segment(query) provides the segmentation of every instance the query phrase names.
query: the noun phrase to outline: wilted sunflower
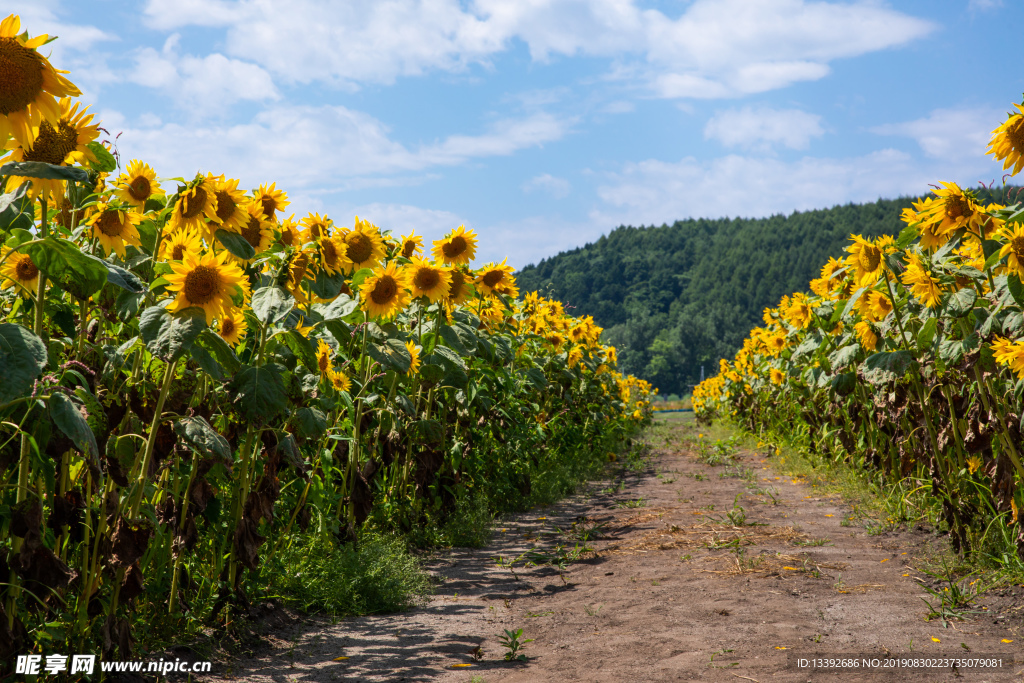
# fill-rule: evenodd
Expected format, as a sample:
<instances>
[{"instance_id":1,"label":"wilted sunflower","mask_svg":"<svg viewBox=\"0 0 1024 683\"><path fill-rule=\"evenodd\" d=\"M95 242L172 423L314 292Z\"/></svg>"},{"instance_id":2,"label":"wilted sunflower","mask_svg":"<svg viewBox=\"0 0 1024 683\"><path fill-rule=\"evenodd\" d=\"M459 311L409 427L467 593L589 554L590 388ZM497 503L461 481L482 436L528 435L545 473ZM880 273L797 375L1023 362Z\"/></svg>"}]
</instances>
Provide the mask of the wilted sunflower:
<instances>
[{"instance_id":1,"label":"wilted sunflower","mask_svg":"<svg viewBox=\"0 0 1024 683\"><path fill-rule=\"evenodd\" d=\"M268 221L276 222L276 212L281 211L290 204L284 191L276 189L276 183L261 184L258 189L253 191L253 195L255 202L261 205L262 211Z\"/></svg>"},{"instance_id":2,"label":"wilted sunflower","mask_svg":"<svg viewBox=\"0 0 1024 683\"><path fill-rule=\"evenodd\" d=\"M1024 105L1014 104L1019 113L1009 113L1007 120L993 131L987 153L993 155L997 161L1003 161L1003 170L1012 168L1011 175L1016 175L1024 165Z\"/></svg>"},{"instance_id":3,"label":"wilted sunflower","mask_svg":"<svg viewBox=\"0 0 1024 683\"><path fill-rule=\"evenodd\" d=\"M187 229L206 235L210 234L206 226L206 219L217 222L217 207L216 188L211 176L197 180L193 186L180 193L166 226L168 230Z\"/></svg>"},{"instance_id":4,"label":"wilted sunflower","mask_svg":"<svg viewBox=\"0 0 1024 683\"><path fill-rule=\"evenodd\" d=\"M224 175L217 177L207 176L211 183L217 204L214 218L209 225L210 231L208 235L212 238L217 228L239 234L249 221L250 213L245 209L252 203L238 187L239 180L235 179L226 179Z\"/></svg>"},{"instance_id":5,"label":"wilted sunflower","mask_svg":"<svg viewBox=\"0 0 1024 683\"><path fill-rule=\"evenodd\" d=\"M204 309L208 326L216 318L226 315L234 305L231 297L240 291L244 292L243 282L247 282L243 272L238 265L230 261L231 255L225 250L218 255L185 253L183 261L170 263L173 272L164 276L169 283L169 291L178 293L175 300L167 309L174 312L191 307L200 307Z\"/></svg>"},{"instance_id":6,"label":"wilted sunflower","mask_svg":"<svg viewBox=\"0 0 1024 683\"><path fill-rule=\"evenodd\" d=\"M421 254L423 245L423 238L413 233L402 237L400 242L401 254L404 258L410 259Z\"/></svg>"},{"instance_id":7,"label":"wilted sunflower","mask_svg":"<svg viewBox=\"0 0 1024 683\"><path fill-rule=\"evenodd\" d=\"M451 279L449 268L414 257L411 264L406 267L409 282L413 298L426 297L431 303L435 303L439 300L449 295Z\"/></svg>"},{"instance_id":8,"label":"wilted sunflower","mask_svg":"<svg viewBox=\"0 0 1024 683\"><path fill-rule=\"evenodd\" d=\"M316 351L317 366L321 376L325 376L332 365L331 360L333 353L331 347L322 339L319 338Z\"/></svg>"},{"instance_id":9,"label":"wilted sunflower","mask_svg":"<svg viewBox=\"0 0 1024 683\"><path fill-rule=\"evenodd\" d=\"M288 218L281 221L278 225L278 241L284 246L298 248L302 246L301 236L298 224L293 215Z\"/></svg>"},{"instance_id":10,"label":"wilted sunflower","mask_svg":"<svg viewBox=\"0 0 1024 683\"><path fill-rule=\"evenodd\" d=\"M472 231L466 231L462 225L441 240L434 241L432 253L435 259L442 261L447 265L460 264L467 264L474 259L476 248L476 234Z\"/></svg>"},{"instance_id":11,"label":"wilted sunflower","mask_svg":"<svg viewBox=\"0 0 1024 683\"><path fill-rule=\"evenodd\" d=\"M344 371L335 370L331 367L328 371L328 378L333 388L338 391L349 391L351 387L351 379L346 375Z\"/></svg>"},{"instance_id":12,"label":"wilted sunflower","mask_svg":"<svg viewBox=\"0 0 1024 683\"><path fill-rule=\"evenodd\" d=\"M1000 257L1007 257L1007 269L1019 277L1024 276L1024 224L1014 223L1004 227L997 233L1000 238L1006 241L999 253Z\"/></svg>"},{"instance_id":13,"label":"wilted sunflower","mask_svg":"<svg viewBox=\"0 0 1024 683\"><path fill-rule=\"evenodd\" d=\"M376 226L355 216L355 228L340 231L339 237L347 246L347 255L352 263L347 272L352 272L364 268L376 268L380 261L384 256L383 242Z\"/></svg>"},{"instance_id":14,"label":"wilted sunflower","mask_svg":"<svg viewBox=\"0 0 1024 683\"><path fill-rule=\"evenodd\" d=\"M98 125L92 124L92 115L87 113L88 106L79 111L79 104L71 102L70 98L61 98L59 120L54 125L44 119L34 130L35 134L30 146L18 145L1 160L0 164L11 162L37 161L56 165L71 165L88 161L96 161L96 157L86 146L98 136ZM7 193L26 182L32 182L31 197L40 194L46 200L52 195L63 195L65 181L11 176L6 189ZM0 74L0 83L5 78ZM1 102L5 95L0 94Z\"/></svg>"},{"instance_id":15,"label":"wilted sunflower","mask_svg":"<svg viewBox=\"0 0 1024 683\"><path fill-rule=\"evenodd\" d=\"M56 98L76 97L82 94L75 85L59 74L67 72L57 70L35 49L47 43L49 36L44 34L30 39L21 29L19 16L11 14L0 23L0 141L12 137L22 146L28 148L33 144L33 128L39 128L44 121L55 124L61 119L62 109Z\"/></svg>"},{"instance_id":16,"label":"wilted sunflower","mask_svg":"<svg viewBox=\"0 0 1024 683\"><path fill-rule=\"evenodd\" d=\"M301 220L301 225L306 228L303 234L302 243L318 242L325 237L330 236L333 223L327 216L321 216L317 213L311 213Z\"/></svg>"},{"instance_id":17,"label":"wilted sunflower","mask_svg":"<svg viewBox=\"0 0 1024 683\"><path fill-rule=\"evenodd\" d=\"M409 304L410 295L406 290L408 286L407 276L405 272L399 269L395 262L391 262L385 267L377 267L360 287L361 306L372 319L389 318L405 308Z\"/></svg>"},{"instance_id":18,"label":"wilted sunflower","mask_svg":"<svg viewBox=\"0 0 1024 683\"><path fill-rule=\"evenodd\" d=\"M256 257L270 247L273 241L272 224L266 220L260 202L249 202L244 208L246 220L239 232L254 249Z\"/></svg>"},{"instance_id":19,"label":"wilted sunflower","mask_svg":"<svg viewBox=\"0 0 1024 683\"><path fill-rule=\"evenodd\" d=\"M320 265L328 274L333 275L343 272L350 272L352 262L348 255L348 245L338 236L322 237L318 243L320 258Z\"/></svg>"},{"instance_id":20,"label":"wilted sunflower","mask_svg":"<svg viewBox=\"0 0 1024 683\"><path fill-rule=\"evenodd\" d=\"M410 355L410 365L406 374L410 376L415 375L418 371L420 367L420 355L421 347L416 345L412 341L408 341L404 344Z\"/></svg>"},{"instance_id":21,"label":"wilted sunflower","mask_svg":"<svg viewBox=\"0 0 1024 683\"><path fill-rule=\"evenodd\" d=\"M234 346L238 345L246 330L246 324L243 312L235 307L226 313L219 319L219 326L218 333L224 341Z\"/></svg>"},{"instance_id":22,"label":"wilted sunflower","mask_svg":"<svg viewBox=\"0 0 1024 683\"><path fill-rule=\"evenodd\" d=\"M142 218L141 214L112 207L102 202L96 206L93 214L87 221L87 225L91 226L93 236L97 238L104 249L107 253L116 252L121 258L125 258L125 245L141 246L140 238L137 227Z\"/></svg>"},{"instance_id":23,"label":"wilted sunflower","mask_svg":"<svg viewBox=\"0 0 1024 683\"><path fill-rule=\"evenodd\" d=\"M182 261L186 254L200 254L203 248L202 240L197 233L187 230L177 230L164 237L160 244L160 259L167 261Z\"/></svg>"},{"instance_id":24,"label":"wilted sunflower","mask_svg":"<svg viewBox=\"0 0 1024 683\"><path fill-rule=\"evenodd\" d=\"M155 171L147 164L137 159L130 162L126 172L121 174L115 182L115 194L123 203L144 209L145 203L148 199L163 196L164 192L157 181Z\"/></svg>"},{"instance_id":25,"label":"wilted sunflower","mask_svg":"<svg viewBox=\"0 0 1024 683\"><path fill-rule=\"evenodd\" d=\"M4 280L1 288L5 289L14 287L21 295L27 298L36 294L38 287L39 270L28 254L22 253L11 254L11 250L0 246L0 279Z\"/></svg>"}]
</instances>

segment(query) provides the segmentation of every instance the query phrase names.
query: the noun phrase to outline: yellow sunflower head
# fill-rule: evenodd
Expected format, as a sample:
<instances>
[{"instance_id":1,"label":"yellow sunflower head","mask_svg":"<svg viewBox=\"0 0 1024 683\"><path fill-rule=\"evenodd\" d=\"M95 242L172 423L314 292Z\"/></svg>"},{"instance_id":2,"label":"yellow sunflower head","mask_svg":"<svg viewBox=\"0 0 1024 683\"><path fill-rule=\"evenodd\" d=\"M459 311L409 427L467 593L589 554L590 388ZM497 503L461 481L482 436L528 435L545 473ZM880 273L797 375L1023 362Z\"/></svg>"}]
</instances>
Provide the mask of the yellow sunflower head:
<instances>
[{"instance_id":1,"label":"yellow sunflower head","mask_svg":"<svg viewBox=\"0 0 1024 683\"><path fill-rule=\"evenodd\" d=\"M179 196L167 224L167 229L172 230L185 229L205 235L213 233L207 229L206 220L217 222L217 203L216 190L212 177L198 177L185 189L179 192Z\"/></svg>"},{"instance_id":2,"label":"yellow sunflower head","mask_svg":"<svg viewBox=\"0 0 1024 683\"><path fill-rule=\"evenodd\" d=\"M158 183L155 171L147 164L137 159L130 162L126 172L121 174L115 182L115 195L125 204L144 209L146 201L152 198L161 197L165 194Z\"/></svg>"},{"instance_id":3,"label":"yellow sunflower head","mask_svg":"<svg viewBox=\"0 0 1024 683\"><path fill-rule=\"evenodd\" d=\"M28 254L22 253L10 254L10 250L0 246L0 260L4 260L0 266L0 280L2 280L2 288L15 288L22 296L27 298L35 295L38 287L39 270Z\"/></svg>"},{"instance_id":4,"label":"yellow sunflower head","mask_svg":"<svg viewBox=\"0 0 1024 683\"><path fill-rule=\"evenodd\" d=\"M567 364L570 369L574 368L578 364L579 364L583 357L583 350L578 346L573 345L567 356Z\"/></svg>"},{"instance_id":5,"label":"yellow sunflower head","mask_svg":"<svg viewBox=\"0 0 1024 683\"><path fill-rule=\"evenodd\" d=\"M323 339L319 339L316 352L316 356L318 368L317 368L322 376L326 376L327 372L331 369L333 352L331 348Z\"/></svg>"},{"instance_id":6,"label":"yellow sunflower head","mask_svg":"<svg viewBox=\"0 0 1024 683\"><path fill-rule=\"evenodd\" d=\"M933 192L937 200L928 204L919 211L919 218L926 223L936 223L939 225L934 229L938 234L952 232L960 228L966 228L973 232L977 231L984 217L974 195L971 191L963 191L957 184L948 182L941 182L942 188Z\"/></svg>"},{"instance_id":7,"label":"yellow sunflower head","mask_svg":"<svg viewBox=\"0 0 1024 683\"><path fill-rule=\"evenodd\" d=\"M255 250L255 256L258 256L269 248L273 241L273 225L265 219L260 202L253 201L245 205L246 221L239 232Z\"/></svg>"},{"instance_id":8,"label":"yellow sunflower head","mask_svg":"<svg viewBox=\"0 0 1024 683\"><path fill-rule=\"evenodd\" d=\"M141 222L142 216L138 213L110 207L108 204L100 202L95 208L94 212L86 223L91 226L93 236L98 239L106 253L116 252L121 258L125 258L125 245L141 246L137 225Z\"/></svg>"},{"instance_id":9,"label":"yellow sunflower head","mask_svg":"<svg viewBox=\"0 0 1024 683\"><path fill-rule=\"evenodd\" d=\"M182 262L171 262L172 273L163 276L169 282L168 290L177 294L176 298L167 309L174 312L193 307L200 307L205 311L207 325L211 324L213 319L227 314L235 306L232 297L240 294L244 296L246 279L240 267L230 260L232 256L226 251L222 251L219 255L186 253Z\"/></svg>"},{"instance_id":10,"label":"yellow sunflower head","mask_svg":"<svg viewBox=\"0 0 1024 683\"><path fill-rule=\"evenodd\" d=\"M11 14L0 23L0 139L5 140L12 137L25 148L31 147L34 140L33 128L39 128L44 121L53 126L57 125L62 116L58 98L76 97L81 94L78 88L60 74L65 72L56 70L44 55L38 52L37 48L45 44L49 37L45 34L31 38L21 31L19 16Z\"/></svg>"},{"instance_id":11,"label":"yellow sunflower head","mask_svg":"<svg viewBox=\"0 0 1024 683\"><path fill-rule=\"evenodd\" d=\"M347 255L351 262L348 272L352 272L364 268L375 268L384 256L384 246L378 228L372 224L355 216L355 227L350 230L342 230L338 237L347 245Z\"/></svg>"},{"instance_id":12,"label":"yellow sunflower head","mask_svg":"<svg viewBox=\"0 0 1024 683\"><path fill-rule=\"evenodd\" d=\"M1019 277L1024 276L1024 225L1016 223L1004 226L997 234L998 239L1005 242L999 253L1001 257L1007 257L1007 267L1008 271L1015 274Z\"/></svg>"},{"instance_id":13,"label":"yellow sunflower head","mask_svg":"<svg viewBox=\"0 0 1024 683\"><path fill-rule=\"evenodd\" d=\"M411 264L406 269L413 298L426 297L431 303L435 303L439 300L449 295L451 281L450 268L438 264L434 264L414 256Z\"/></svg>"},{"instance_id":14,"label":"yellow sunflower head","mask_svg":"<svg viewBox=\"0 0 1024 683\"><path fill-rule=\"evenodd\" d=\"M361 306L370 318L377 319L384 319L389 318L401 311L409 304L410 296L407 290L409 286L406 273L398 268L396 262L391 262L385 267L377 267L373 272L363 283L360 288Z\"/></svg>"},{"instance_id":15,"label":"yellow sunflower head","mask_svg":"<svg viewBox=\"0 0 1024 683\"><path fill-rule=\"evenodd\" d=\"M875 282L885 270L885 255L884 246L868 240L859 235L852 235L853 244L845 250L851 255L846 258L846 265L854 270L856 279L861 282Z\"/></svg>"},{"instance_id":16,"label":"yellow sunflower head","mask_svg":"<svg viewBox=\"0 0 1024 683\"><path fill-rule=\"evenodd\" d=\"M463 268L455 267L449 271L450 278L449 291L445 302L450 306L463 303L467 300L470 294L470 284L472 277Z\"/></svg>"},{"instance_id":17,"label":"yellow sunflower head","mask_svg":"<svg viewBox=\"0 0 1024 683\"><path fill-rule=\"evenodd\" d=\"M321 268L332 275L351 270L352 262L348 255L348 244L342 240L340 236L321 237L318 244L320 257L319 262Z\"/></svg>"},{"instance_id":18,"label":"yellow sunflower head","mask_svg":"<svg viewBox=\"0 0 1024 683\"><path fill-rule=\"evenodd\" d=\"M98 125L92 123L92 115L87 113L88 106L79 111L79 104L71 102L70 98L61 98L59 105L60 116L55 124L43 119L33 130L34 134L29 146L18 144L0 163L11 161L37 161L57 165L70 165L97 160L87 145L98 137ZM52 195L63 195L65 180L30 178L11 176L7 188L8 192L27 181L32 184L30 193L33 197L39 194L46 200ZM0 82L5 78L0 71Z\"/></svg>"},{"instance_id":19,"label":"yellow sunflower head","mask_svg":"<svg viewBox=\"0 0 1024 683\"><path fill-rule=\"evenodd\" d=\"M409 259L422 254L423 238L413 233L402 237L400 245L401 249L401 255L405 258Z\"/></svg>"},{"instance_id":20,"label":"yellow sunflower head","mask_svg":"<svg viewBox=\"0 0 1024 683\"><path fill-rule=\"evenodd\" d=\"M407 341L405 345L410 355L411 360L409 368L406 374L410 376L415 375L418 371L421 364L420 357L421 347L416 345L411 341Z\"/></svg>"},{"instance_id":21,"label":"yellow sunflower head","mask_svg":"<svg viewBox=\"0 0 1024 683\"><path fill-rule=\"evenodd\" d=\"M349 391L351 388L351 379L346 375L344 371L331 369L328 370L328 378L333 388L337 391Z\"/></svg>"},{"instance_id":22,"label":"yellow sunflower head","mask_svg":"<svg viewBox=\"0 0 1024 683\"><path fill-rule=\"evenodd\" d=\"M186 230L177 230L164 237L160 244L160 259L167 261L182 261L187 253L198 254L202 252L203 246L201 238L197 233Z\"/></svg>"},{"instance_id":23,"label":"yellow sunflower head","mask_svg":"<svg viewBox=\"0 0 1024 683\"><path fill-rule=\"evenodd\" d=\"M332 230L333 222L326 216L321 216L317 213L311 213L301 220L301 225L305 227L302 238L302 243L317 243L322 239L330 236Z\"/></svg>"},{"instance_id":24,"label":"yellow sunflower head","mask_svg":"<svg viewBox=\"0 0 1024 683\"><path fill-rule=\"evenodd\" d=\"M912 294L917 297L927 308L937 308L940 302L942 291L936 278L933 277L920 254L910 252L908 256L909 263L902 277L903 283L910 288Z\"/></svg>"},{"instance_id":25,"label":"yellow sunflower head","mask_svg":"<svg viewBox=\"0 0 1024 683\"><path fill-rule=\"evenodd\" d=\"M226 179L224 175L216 177L209 175L208 179L213 190L216 201L215 217L209 225L210 233L211 239L218 228L231 232L239 234L248 223L250 215L246 208L253 203L238 186L239 181L235 179Z\"/></svg>"},{"instance_id":26,"label":"yellow sunflower head","mask_svg":"<svg viewBox=\"0 0 1024 683\"><path fill-rule=\"evenodd\" d=\"M879 338L871 324L865 320L857 322L854 326L855 332L863 348L869 351L873 351L877 349Z\"/></svg>"},{"instance_id":27,"label":"yellow sunflower head","mask_svg":"<svg viewBox=\"0 0 1024 683\"><path fill-rule=\"evenodd\" d=\"M225 341L233 346L237 346L240 342L242 337L246 331L246 324L243 312L240 309L234 308L228 310L219 320L219 326L218 333Z\"/></svg>"},{"instance_id":28,"label":"yellow sunflower head","mask_svg":"<svg viewBox=\"0 0 1024 683\"><path fill-rule=\"evenodd\" d=\"M298 248L302 246L302 241L299 226L293 215L288 218L281 220L278 225L278 240L285 248L289 247Z\"/></svg>"},{"instance_id":29,"label":"yellow sunflower head","mask_svg":"<svg viewBox=\"0 0 1024 683\"><path fill-rule=\"evenodd\" d=\"M773 367L770 370L770 380L772 384L779 385L783 383L785 376L779 369Z\"/></svg>"},{"instance_id":30,"label":"yellow sunflower head","mask_svg":"<svg viewBox=\"0 0 1024 683\"><path fill-rule=\"evenodd\" d=\"M1016 175L1024 165L1024 106L1015 103L1016 113L1009 113L1007 120L993 131L987 153L993 155L997 161L1003 161L1003 170L1011 169L1011 175Z\"/></svg>"},{"instance_id":31,"label":"yellow sunflower head","mask_svg":"<svg viewBox=\"0 0 1024 683\"><path fill-rule=\"evenodd\" d=\"M253 191L253 196L256 203L260 204L263 214L269 222L276 222L276 213L285 209L290 203L285 192L281 190L277 190L274 182L270 184L261 184L258 189Z\"/></svg>"},{"instance_id":32,"label":"yellow sunflower head","mask_svg":"<svg viewBox=\"0 0 1024 683\"><path fill-rule=\"evenodd\" d=\"M447 265L464 265L469 263L474 259L477 245L477 237L473 231L466 231L462 225L441 240L434 241L432 253L435 259L443 262Z\"/></svg>"}]
</instances>

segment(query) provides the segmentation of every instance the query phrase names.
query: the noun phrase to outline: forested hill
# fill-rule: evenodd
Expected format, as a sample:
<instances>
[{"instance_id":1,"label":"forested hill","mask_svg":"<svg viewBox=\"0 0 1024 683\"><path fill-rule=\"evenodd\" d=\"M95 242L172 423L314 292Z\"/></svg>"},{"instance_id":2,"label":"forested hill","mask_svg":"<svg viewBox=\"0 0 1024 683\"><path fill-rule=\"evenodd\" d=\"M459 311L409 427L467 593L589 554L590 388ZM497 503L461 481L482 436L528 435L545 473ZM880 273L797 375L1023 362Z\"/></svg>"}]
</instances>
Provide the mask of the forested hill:
<instances>
[{"instance_id":1,"label":"forested hill","mask_svg":"<svg viewBox=\"0 0 1024 683\"><path fill-rule=\"evenodd\" d=\"M912 198L842 206L759 219L691 219L657 227L619 227L592 244L548 258L517 273L517 280L523 293L536 290L566 303L573 315L592 315L597 323L606 328L604 340L619 347L620 370L650 380L663 394L687 392L699 379L702 365L709 377L717 372L718 359L733 356L752 327L760 325L763 308L777 304L782 295L805 290L830 256L841 257L852 233L870 238L886 234L896 235L902 227L900 211L911 204ZM1005 204L1002 191L996 190L991 199ZM979 199L990 202L990 194L983 190Z\"/></svg>"}]
</instances>

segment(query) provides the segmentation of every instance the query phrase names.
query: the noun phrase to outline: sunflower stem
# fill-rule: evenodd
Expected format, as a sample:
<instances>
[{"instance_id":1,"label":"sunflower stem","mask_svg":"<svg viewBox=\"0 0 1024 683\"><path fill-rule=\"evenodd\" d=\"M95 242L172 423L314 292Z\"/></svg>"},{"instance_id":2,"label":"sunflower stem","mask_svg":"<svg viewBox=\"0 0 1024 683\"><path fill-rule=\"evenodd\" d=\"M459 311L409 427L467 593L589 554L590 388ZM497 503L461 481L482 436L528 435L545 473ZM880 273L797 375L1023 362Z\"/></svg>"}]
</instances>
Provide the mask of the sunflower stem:
<instances>
[{"instance_id":1,"label":"sunflower stem","mask_svg":"<svg viewBox=\"0 0 1024 683\"><path fill-rule=\"evenodd\" d=\"M177 360L165 363L165 373L155 409L146 446L140 469L137 474L136 489L133 494L132 503L129 509L129 519L134 519L138 514L145 491L145 483L155 447L156 438L161 422L163 408L176 370Z\"/></svg>"}]
</instances>

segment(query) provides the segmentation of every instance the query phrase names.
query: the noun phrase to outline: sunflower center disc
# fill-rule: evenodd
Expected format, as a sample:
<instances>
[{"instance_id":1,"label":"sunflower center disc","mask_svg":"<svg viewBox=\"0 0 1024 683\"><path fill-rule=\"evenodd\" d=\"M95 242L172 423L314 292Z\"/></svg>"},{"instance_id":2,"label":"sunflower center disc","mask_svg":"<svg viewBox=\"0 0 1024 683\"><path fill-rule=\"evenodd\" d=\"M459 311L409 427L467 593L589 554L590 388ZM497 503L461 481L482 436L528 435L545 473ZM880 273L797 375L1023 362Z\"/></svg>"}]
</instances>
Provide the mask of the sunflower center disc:
<instances>
[{"instance_id":1,"label":"sunflower center disc","mask_svg":"<svg viewBox=\"0 0 1024 683\"><path fill-rule=\"evenodd\" d=\"M330 360L328 355L325 353L318 356L317 361L319 369L322 374L326 372L330 364Z\"/></svg>"},{"instance_id":2,"label":"sunflower center disc","mask_svg":"<svg viewBox=\"0 0 1024 683\"><path fill-rule=\"evenodd\" d=\"M301 253L294 258L290 266L289 272L291 278L294 283L299 283L305 275L309 261L309 257L306 253Z\"/></svg>"},{"instance_id":3,"label":"sunflower center disc","mask_svg":"<svg viewBox=\"0 0 1024 683\"><path fill-rule=\"evenodd\" d=\"M1019 154L1024 153L1024 116L1013 125L1007 128L1006 132L1006 136L1015 151Z\"/></svg>"},{"instance_id":4,"label":"sunflower center disc","mask_svg":"<svg viewBox=\"0 0 1024 683\"><path fill-rule=\"evenodd\" d=\"M323 226L319 223L313 223L309 228L310 235L314 241L319 241L322 237L325 231Z\"/></svg>"},{"instance_id":5,"label":"sunflower center disc","mask_svg":"<svg viewBox=\"0 0 1024 683\"><path fill-rule=\"evenodd\" d=\"M44 67L40 57L35 50L24 47L15 37L0 38L0 114L5 116L13 112L24 110L43 91Z\"/></svg>"},{"instance_id":6,"label":"sunflower center disc","mask_svg":"<svg viewBox=\"0 0 1024 683\"><path fill-rule=\"evenodd\" d=\"M493 270L486 273L483 278L483 283L487 286L492 288L501 283L504 277L504 272L499 270Z\"/></svg>"},{"instance_id":7,"label":"sunflower center disc","mask_svg":"<svg viewBox=\"0 0 1024 683\"><path fill-rule=\"evenodd\" d=\"M131 197L138 201L143 201L149 198L152 192L150 181L145 176L139 176L132 180L128 187L128 192Z\"/></svg>"},{"instance_id":8,"label":"sunflower center disc","mask_svg":"<svg viewBox=\"0 0 1024 683\"><path fill-rule=\"evenodd\" d=\"M461 236L457 236L442 245L442 251L445 257L449 259L455 259L466 251L467 245L465 239Z\"/></svg>"},{"instance_id":9,"label":"sunflower center disc","mask_svg":"<svg viewBox=\"0 0 1024 683\"><path fill-rule=\"evenodd\" d=\"M338 257L337 250L333 242L327 240L321 243L322 249L322 253L325 264L333 269L338 261Z\"/></svg>"},{"instance_id":10,"label":"sunflower center disc","mask_svg":"<svg viewBox=\"0 0 1024 683\"><path fill-rule=\"evenodd\" d=\"M212 267L200 265L188 273L185 278L183 292L190 303L201 305L206 304L218 293L220 281L218 271Z\"/></svg>"},{"instance_id":11,"label":"sunflower center disc","mask_svg":"<svg viewBox=\"0 0 1024 683\"><path fill-rule=\"evenodd\" d=\"M865 271L869 272L873 272L878 268L881 258L881 252L877 247L871 246L865 246L860 255L860 264Z\"/></svg>"},{"instance_id":12,"label":"sunflower center disc","mask_svg":"<svg viewBox=\"0 0 1024 683\"><path fill-rule=\"evenodd\" d=\"M175 244L172 249L171 255L173 260L182 260L185 253L184 245L180 244Z\"/></svg>"},{"instance_id":13,"label":"sunflower center disc","mask_svg":"<svg viewBox=\"0 0 1024 683\"><path fill-rule=\"evenodd\" d=\"M123 233L124 225L119 216L119 212L115 211L104 211L96 221L95 226L99 231L108 236L115 237L119 236Z\"/></svg>"},{"instance_id":14,"label":"sunflower center disc","mask_svg":"<svg viewBox=\"0 0 1024 683\"><path fill-rule=\"evenodd\" d=\"M286 246L292 246L295 241L295 233L291 228L287 227L281 230L281 234L280 239L281 243Z\"/></svg>"},{"instance_id":15,"label":"sunflower center disc","mask_svg":"<svg viewBox=\"0 0 1024 683\"><path fill-rule=\"evenodd\" d=\"M191 192L185 196L182 211L182 217L188 219L198 216L204 210L207 200L207 192L200 186L196 186Z\"/></svg>"},{"instance_id":16,"label":"sunflower center disc","mask_svg":"<svg viewBox=\"0 0 1024 683\"><path fill-rule=\"evenodd\" d=\"M410 240L404 243L402 251L402 256L406 258L411 258L415 251L416 247L416 243Z\"/></svg>"},{"instance_id":17,"label":"sunflower center disc","mask_svg":"<svg viewBox=\"0 0 1024 683\"><path fill-rule=\"evenodd\" d=\"M429 292L439 284L440 280L440 276L438 272L432 269L423 268L418 271L414 278L414 284L418 289Z\"/></svg>"},{"instance_id":18,"label":"sunflower center disc","mask_svg":"<svg viewBox=\"0 0 1024 683\"><path fill-rule=\"evenodd\" d=\"M222 223L230 218L234 213L237 205L229 193L225 191L217 191L215 195L217 199L217 209L216 213L218 220Z\"/></svg>"},{"instance_id":19,"label":"sunflower center disc","mask_svg":"<svg viewBox=\"0 0 1024 683\"><path fill-rule=\"evenodd\" d=\"M370 259L372 252L373 246L370 238L359 233L354 233L346 239L348 246L348 257L355 263L361 263Z\"/></svg>"},{"instance_id":20,"label":"sunflower center disc","mask_svg":"<svg viewBox=\"0 0 1024 683\"><path fill-rule=\"evenodd\" d=\"M1011 249L1015 257L1020 261L1024 261L1024 237L1015 237L1010 242Z\"/></svg>"},{"instance_id":21,"label":"sunflower center disc","mask_svg":"<svg viewBox=\"0 0 1024 683\"><path fill-rule=\"evenodd\" d=\"M23 282L27 282L36 278L38 274L38 269L31 260L29 256L25 255L18 259L15 268L15 272L18 279Z\"/></svg>"},{"instance_id":22,"label":"sunflower center disc","mask_svg":"<svg viewBox=\"0 0 1024 683\"><path fill-rule=\"evenodd\" d=\"M272 197L264 196L260 201L265 215L267 219L272 221L274 218L275 212L277 208L276 200Z\"/></svg>"},{"instance_id":23,"label":"sunflower center disc","mask_svg":"<svg viewBox=\"0 0 1024 683\"><path fill-rule=\"evenodd\" d=\"M258 248L260 244L262 235L261 236L260 224L259 220L250 216L248 223L241 231L242 236L247 240L249 244L255 248Z\"/></svg>"},{"instance_id":24,"label":"sunflower center disc","mask_svg":"<svg viewBox=\"0 0 1024 683\"><path fill-rule=\"evenodd\" d=\"M380 306L386 305L392 301L397 293L397 283L391 276L385 275L380 278L375 285L370 296L374 303Z\"/></svg>"},{"instance_id":25,"label":"sunflower center disc","mask_svg":"<svg viewBox=\"0 0 1024 683\"><path fill-rule=\"evenodd\" d=\"M31 150L24 152L24 161L39 161L56 165L61 165L68 154L75 150L77 143L77 130L62 119L55 130L49 122L44 121L40 124L39 131Z\"/></svg>"},{"instance_id":26,"label":"sunflower center disc","mask_svg":"<svg viewBox=\"0 0 1024 683\"><path fill-rule=\"evenodd\" d=\"M235 329L235 324L233 319L229 318L225 318L222 323L221 332L221 336L225 337L230 336L234 333Z\"/></svg>"},{"instance_id":27,"label":"sunflower center disc","mask_svg":"<svg viewBox=\"0 0 1024 683\"><path fill-rule=\"evenodd\" d=\"M955 220L962 217L969 218L974 214L966 199L962 197L951 197L946 199L946 214L948 218Z\"/></svg>"}]
</instances>

